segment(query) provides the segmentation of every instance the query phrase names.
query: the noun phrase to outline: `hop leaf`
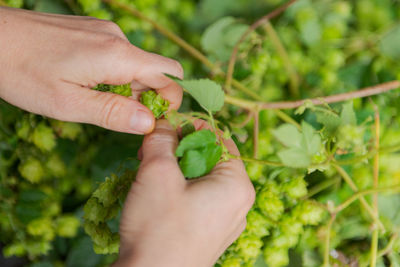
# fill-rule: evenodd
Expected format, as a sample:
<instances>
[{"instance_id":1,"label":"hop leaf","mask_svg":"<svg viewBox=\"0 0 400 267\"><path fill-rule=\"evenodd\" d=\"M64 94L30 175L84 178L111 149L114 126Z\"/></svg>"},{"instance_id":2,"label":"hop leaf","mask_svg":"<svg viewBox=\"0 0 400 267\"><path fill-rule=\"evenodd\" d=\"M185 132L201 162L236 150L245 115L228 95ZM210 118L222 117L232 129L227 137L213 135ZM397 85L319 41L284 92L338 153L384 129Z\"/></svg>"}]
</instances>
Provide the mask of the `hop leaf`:
<instances>
[{"instance_id":1,"label":"hop leaf","mask_svg":"<svg viewBox=\"0 0 400 267\"><path fill-rule=\"evenodd\" d=\"M181 141L175 153L177 157L181 157L179 164L183 173L185 177L189 178L193 178L197 177L202 176L210 172L220 159L222 154L222 147L217 144L217 139L215 133L208 130L204 129L199 131L194 132L184 137Z\"/></svg>"},{"instance_id":2,"label":"hop leaf","mask_svg":"<svg viewBox=\"0 0 400 267\"><path fill-rule=\"evenodd\" d=\"M168 110L169 106L169 101L164 99L163 99L161 95L152 90L148 90L150 91L146 91L141 94L140 102L147 107L152 111L155 118L158 119L164 115Z\"/></svg>"},{"instance_id":3,"label":"hop leaf","mask_svg":"<svg viewBox=\"0 0 400 267\"><path fill-rule=\"evenodd\" d=\"M223 107L224 103L224 93L220 85L208 79L192 80L180 80L176 78L172 79L182 86L205 110L211 113L219 111Z\"/></svg>"}]
</instances>

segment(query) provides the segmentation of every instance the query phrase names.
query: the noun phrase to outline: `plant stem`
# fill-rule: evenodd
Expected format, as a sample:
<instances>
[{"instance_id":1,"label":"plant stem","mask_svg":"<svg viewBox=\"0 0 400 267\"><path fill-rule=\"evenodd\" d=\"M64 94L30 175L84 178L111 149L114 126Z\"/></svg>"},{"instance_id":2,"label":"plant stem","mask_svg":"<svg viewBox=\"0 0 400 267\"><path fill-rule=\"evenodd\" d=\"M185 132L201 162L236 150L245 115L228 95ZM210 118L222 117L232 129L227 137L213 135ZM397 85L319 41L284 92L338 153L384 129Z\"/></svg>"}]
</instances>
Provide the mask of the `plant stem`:
<instances>
[{"instance_id":1,"label":"plant stem","mask_svg":"<svg viewBox=\"0 0 400 267\"><path fill-rule=\"evenodd\" d=\"M338 165L334 163L332 163L332 165L338 172L342 177L345 182L349 185L352 190L356 193L358 192L358 189L355 183L354 182L344 169ZM384 230L385 229L383 225L375 214L373 210L363 196L361 196L360 199L361 204L374 220L378 227Z\"/></svg>"},{"instance_id":2,"label":"plant stem","mask_svg":"<svg viewBox=\"0 0 400 267\"><path fill-rule=\"evenodd\" d=\"M378 247L379 231L378 227L374 226L372 235L371 246L371 250L370 267L375 267L376 265ZM374 147L376 151L379 151L380 126L380 120L378 107L374 103L375 113L375 140ZM373 187L376 188L378 187L379 177L379 153L375 153L374 159L373 172ZM379 218L378 203L378 193L373 194L373 208L375 216Z\"/></svg>"},{"instance_id":3,"label":"plant stem","mask_svg":"<svg viewBox=\"0 0 400 267\"><path fill-rule=\"evenodd\" d=\"M391 186L379 188L375 188L359 191L353 195L345 201L336 207L334 213L338 213L349 206L350 205L355 201L359 199L365 195L382 192L389 193L391 192L396 193L400 192L400 184L398 185Z\"/></svg>"},{"instance_id":4,"label":"plant stem","mask_svg":"<svg viewBox=\"0 0 400 267\"><path fill-rule=\"evenodd\" d=\"M259 112L257 111L258 112L254 112L254 119L253 136L253 158L258 158L258 153L259 135Z\"/></svg>"},{"instance_id":5,"label":"plant stem","mask_svg":"<svg viewBox=\"0 0 400 267\"><path fill-rule=\"evenodd\" d=\"M208 111L209 116L209 120L211 124L213 130L216 134L216 128L214 118L212 112Z\"/></svg>"},{"instance_id":6,"label":"plant stem","mask_svg":"<svg viewBox=\"0 0 400 267\"><path fill-rule=\"evenodd\" d=\"M225 87L229 89L233 83L233 76L234 68L237 57L238 52L239 50L240 44L246 40L248 36L260 26L267 22L271 19L277 16L287 9L289 6L293 4L296 0L289 0L289 1L259 19L252 24L240 38L238 42L235 45L232 51L232 53L229 61L228 66L226 77Z\"/></svg>"},{"instance_id":7,"label":"plant stem","mask_svg":"<svg viewBox=\"0 0 400 267\"><path fill-rule=\"evenodd\" d=\"M239 159L245 162L249 162L254 163L261 164L269 166L281 167L284 166L282 163L278 162L263 160L262 160L251 158L240 156L238 156L232 155L230 153L229 157L235 159Z\"/></svg>"},{"instance_id":8,"label":"plant stem","mask_svg":"<svg viewBox=\"0 0 400 267\"><path fill-rule=\"evenodd\" d=\"M333 223L336 218L336 214L333 213L332 215L331 213L331 217L328 223L326 230L326 234L324 246L324 256L323 267L330 267L330 243L331 231Z\"/></svg>"},{"instance_id":9,"label":"plant stem","mask_svg":"<svg viewBox=\"0 0 400 267\"><path fill-rule=\"evenodd\" d=\"M282 59L284 66L289 76L290 82L290 89L292 96L297 97L299 97L300 93L299 92L299 77L292 63L291 62L287 52L278 35L272 25L269 21L267 21L264 27L268 35L276 49L278 53Z\"/></svg>"},{"instance_id":10,"label":"plant stem","mask_svg":"<svg viewBox=\"0 0 400 267\"><path fill-rule=\"evenodd\" d=\"M398 233L394 233L391 237L386 247L381 250L378 252L378 256L377 256L378 258L383 256L391 252L391 251L393 247L394 243L398 237Z\"/></svg>"},{"instance_id":11,"label":"plant stem","mask_svg":"<svg viewBox=\"0 0 400 267\"><path fill-rule=\"evenodd\" d=\"M337 178L326 180L316 185L309 190L307 195L302 198L303 199L307 199L324 190L329 187L338 183L341 179L342 178L337 177Z\"/></svg>"}]
</instances>

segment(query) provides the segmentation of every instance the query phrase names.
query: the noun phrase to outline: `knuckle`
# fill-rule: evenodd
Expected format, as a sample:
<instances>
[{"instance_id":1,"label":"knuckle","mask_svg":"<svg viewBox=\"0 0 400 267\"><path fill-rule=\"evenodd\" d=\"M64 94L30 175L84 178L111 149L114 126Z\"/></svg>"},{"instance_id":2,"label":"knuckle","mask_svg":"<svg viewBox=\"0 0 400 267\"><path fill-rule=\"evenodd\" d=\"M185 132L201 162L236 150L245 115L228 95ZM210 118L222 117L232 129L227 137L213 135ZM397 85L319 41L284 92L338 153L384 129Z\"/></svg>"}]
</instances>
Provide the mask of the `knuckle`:
<instances>
[{"instance_id":1,"label":"knuckle","mask_svg":"<svg viewBox=\"0 0 400 267\"><path fill-rule=\"evenodd\" d=\"M119 100L119 97L115 96L115 95L103 93L98 96L101 97L105 97L104 101L100 102L104 103L100 110L98 114L98 120L97 120L102 127L107 128L112 128L113 124L114 117L118 115L116 114L121 114L123 107Z\"/></svg>"},{"instance_id":2,"label":"knuckle","mask_svg":"<svg viewBox=\"0 0 400 267\"><path fill-rule=\"evenodd\" d=\"M255 200L255 191L253 186L250 181L245 181L247 182L242 182L237 184L234 189L233 191L237 202L236 204L237 206L242 208L246 215L248 211L252 206Z\"/></svg>"},{"instance_id":3,"label":"knuckle","mask_svg":"<svg viewBox=\"0 0 400 267\"><path fill-rule=\"evenodd\" d=\"M105 30L111 33L115 34L119 36L123 35L123 33L120 27L115 23L111 21L106 20L104 23Z\"/></svg>"}]
</instances>

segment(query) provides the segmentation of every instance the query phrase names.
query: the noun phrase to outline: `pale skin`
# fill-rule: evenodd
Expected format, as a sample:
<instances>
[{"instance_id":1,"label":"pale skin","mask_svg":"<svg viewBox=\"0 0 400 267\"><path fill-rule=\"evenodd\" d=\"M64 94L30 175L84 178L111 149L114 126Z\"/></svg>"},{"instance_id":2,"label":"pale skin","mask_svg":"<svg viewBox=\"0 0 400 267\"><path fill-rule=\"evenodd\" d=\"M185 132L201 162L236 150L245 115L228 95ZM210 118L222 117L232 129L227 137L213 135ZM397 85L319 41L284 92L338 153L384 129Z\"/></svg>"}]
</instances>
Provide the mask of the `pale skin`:
<instances>
[{"instance_id":1,"label":"pale skin","mask_svg":"<svg viewBox=\"0 0 400 267\"><path fill-rule=\"evenodd\" d=\"M114 266L144 266L199 267L212 266L225 249L239 236L246 226L246 215L254 200L254 190L241 161L233 160L218 164L209 175L195 180L185 180L179 168L174 152L178 143L177 132L163 119L156 123L151 111L137 101L138 93L145 88L153 88L171 102L171 108L178 109L182 99L182 89L162 73L183 78L183 70L177 61L144 51L130 44L117 25L111 22L85 17L53 15L0 7L0 98L24 110L61 120L93 124L115 131L137 134L146 134L141 151L142 160L136 179L131 188L124 206L120 227L121 242L120 255ZM132 83L133 97L129 98L107 93L94 91L89 89L100 83L115 84ZM231 139L224 142L231 154L239 155L237 148ZM197 130L208 126L199 120L196 124Z\"/></svg>"}]
</instances>

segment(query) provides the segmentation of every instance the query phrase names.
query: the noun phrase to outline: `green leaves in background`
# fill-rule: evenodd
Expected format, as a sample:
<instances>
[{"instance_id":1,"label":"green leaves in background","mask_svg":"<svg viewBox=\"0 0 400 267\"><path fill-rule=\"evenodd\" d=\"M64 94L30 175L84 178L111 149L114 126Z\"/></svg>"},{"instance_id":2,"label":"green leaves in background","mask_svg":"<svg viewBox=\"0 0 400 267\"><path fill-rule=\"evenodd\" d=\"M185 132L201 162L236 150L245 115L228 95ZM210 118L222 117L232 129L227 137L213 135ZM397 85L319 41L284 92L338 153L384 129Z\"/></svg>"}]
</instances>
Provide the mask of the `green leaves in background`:
<instances>
[{"instance_id":1,"label":"green leaves in background","mask_svg":"<svg viewBox=\"0 0 400 267\"><path fill-rule=\"evenodd\" d=\"M400 44L400 24L399 24L386 34L383 37L380 41L379 46L381 53L390 58L395 59L400 59L400 48L399 50Z\"/></svg>"},{"instance_id":2,"label":"green leaves in background","mask_svg":"<svg viewBox=\"0 0 400 267\"><path fill-rule=\"evenodd\" d=\"M223 17L216 22L211 25L207 28L202 36L201 43L202 46L205 51L220 61L225 61L229 60L231 54L234 46L238 41L243 34L249 26L238 22L232 17Z\"/></svg>"},{"instance_id":3,"label":"green leaves in background","mask_svg":"<svg viewBox=\"0 0 400 267\"><path fill-rule=\"evenodd\" d=\"M179 164L183 173L185 177L189 178L193 178L205 175L212 170L219 160L222 154L222 147L217 144L217 139L215 133L208 130L204 129L199 131L194 132L188 135L182 139L175 153L177 157L181 157Z\"/></svg>"},{"instance_id":4,"label":"green leaves in background","mask_svg":"<svg viewBox=\"0 0 400 267\"><path fill-rule=\"evenodd\" d=\"M180 80L175 78L174 80L186 90L205 110L211 113L219 111L223 107L224 103L224 93L220 85L208 79L190 80Z\"/></svg>"},{"instance_id":5,"label":"green leaves in background","mask_svg":"<svg viewBox=\"0 0 400 267\"><path fill-rule=\"evenodd\" d=\"M301 132L294 126L290 124L284 124L275 130L273 131L273 135L286 147L278 152L278 156L284 165L291 167L298 168L306 168L311 164L311 160L313 156L319 152L321 145L321 138L312 126L307 123L303 121L301 125Z\"/></svg>"}]
</instances>

